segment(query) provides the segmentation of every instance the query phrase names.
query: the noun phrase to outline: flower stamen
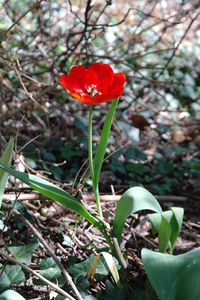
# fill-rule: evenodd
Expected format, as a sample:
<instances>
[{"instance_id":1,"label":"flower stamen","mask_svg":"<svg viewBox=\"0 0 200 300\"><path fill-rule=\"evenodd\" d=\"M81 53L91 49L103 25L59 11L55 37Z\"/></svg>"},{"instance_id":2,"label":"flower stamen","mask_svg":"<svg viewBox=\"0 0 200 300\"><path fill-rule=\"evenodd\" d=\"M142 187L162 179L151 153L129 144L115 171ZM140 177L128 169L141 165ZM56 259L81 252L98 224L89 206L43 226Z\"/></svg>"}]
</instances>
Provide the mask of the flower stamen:
<instances>
[{"instance_id":1,"label":"flower stamen","mask_svg":"<svg viewBox=\"0 0 200 300\"><path fill-rule=\"evenodd\" d=\"M91 85L93 86L87 87L85 85L86 90L88 94L89 95L93 97L93 98L97 96L97 95L101 95L102 93L97 90L96 85Z\"/></svg>"}]
</instances>

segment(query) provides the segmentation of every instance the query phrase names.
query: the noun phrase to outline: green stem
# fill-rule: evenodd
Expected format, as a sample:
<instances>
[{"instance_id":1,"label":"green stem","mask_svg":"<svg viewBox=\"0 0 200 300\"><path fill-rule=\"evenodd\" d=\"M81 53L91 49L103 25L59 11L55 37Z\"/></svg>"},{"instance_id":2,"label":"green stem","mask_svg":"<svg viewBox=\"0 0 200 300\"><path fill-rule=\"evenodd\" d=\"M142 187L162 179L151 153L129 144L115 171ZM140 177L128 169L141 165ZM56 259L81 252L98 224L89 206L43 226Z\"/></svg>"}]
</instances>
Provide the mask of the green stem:
<instances>
[{"instance_id":1,"label":"green stem","mask_svg":"<svg viewBox=\"0 0 200 300\"><path fill-rule=\"evenodd\" d=\"M92 141L92 115L93 107L94 106L90 105L89 114L89 120L88 137L88 143L89 159L89 163L90 171L92 182L93 182L94 175L93 158Z\"/></svg>"},{"instance_id":2,"label":"green stem","mask_svg":"<svg viewBox=\"0 0 200 300\"><path fill-rule=\"evenodd\" d=\"M102 208L101 210L100 200L99 193L98 184L96 188L95 191L93 186L93 189L96 200L98 213L100 217L100 219L103 219Z\"/></svg>"},{"instance_id":3,"label":"green stem","mask_svg":"<svg viewBox=\"0 0 200 300\"><path fill-rule=\"evenodd\" d=\"M89 116L89 120L88 137L89 139L88 143L89 159L89 163L90 171L92 182L93 190L95 197L96 200L98 213L101 219L103 219L103 217L100 202L99 193L98 184L96 188L94 186L94 173L93 158L92 141L92 115L93 107L94 106L90 105Z\"/></svg>"}]
</instances>

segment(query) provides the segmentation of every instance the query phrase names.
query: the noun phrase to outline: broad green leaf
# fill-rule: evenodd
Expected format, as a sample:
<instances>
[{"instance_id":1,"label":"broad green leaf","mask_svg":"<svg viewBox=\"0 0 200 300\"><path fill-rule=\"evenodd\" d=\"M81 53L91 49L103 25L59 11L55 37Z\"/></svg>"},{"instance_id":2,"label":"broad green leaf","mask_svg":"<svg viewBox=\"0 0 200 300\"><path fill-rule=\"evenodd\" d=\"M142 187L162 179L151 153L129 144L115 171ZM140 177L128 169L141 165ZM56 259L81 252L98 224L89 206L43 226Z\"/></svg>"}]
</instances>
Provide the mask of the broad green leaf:
<instances>
[{"instance_id":1,"label":"broad green leaf","mask_svg":"<svg viewBox=\"0 0 200 300\"><path fill-rule=\"evenodd\" d=\"M88 296L88 291L90 287L90 282L85 278L87 277L80 276L76 282L76 286L80 293L83 299Z\"/></svg>"},{"instance_id":2,"label":"broad green leaf","mask_svg":"<svg viewBox=\"0 0 200 300\"><path fill-rule=\"evenodd\" d=\"M173 207L169 210L162 213L163 214L157 213L149 214L149 218L152 225L152 229L153 233L154 234L158 233L159 237L159 250L163 253L166 249L168 243L170 246L171 250L173 250L174 245L177 238L180 232L182 224L184 211L183 208L177 207ZM170 231L169 226L171 227L171 231L167 245L165 242L165 248L163 242L169 232ZM166 221L162 221L162 217L164 217ZM162 229L161 226L161 220L162 222ZM166 227L165 229L164 225L165 223Z\"/></svg>"},{"instance_id":3,"label":"broad green leaf","mask_svg":"<svg viewBox=\"0 0 200 300\"><path fill-rule=\"evenodd\" d=\"M129 189L122 195L122 196L119 201L117 206L113 225L113 229L114 235L118 240L119 244L120 242L122 233L127 216L128 217L132 214L138 211L145 210L151 210L157 212L162 213L162 210L159 204L155 198L152 194L142 187L134 187Z\"/></svg>"},{"instance_id":4,"label":"broad green leaf","mask_svg":"<svg viewBox=\"0 0 200 300\"><path fill-rule=\"evenodd\" d=\"M112 122L116 108L118 103L118 99L117 99L113 101L108 111L104 125L102 131L101 136L96 152L94 160L94 176L93 180L94 190L96 190L98 185L99 178L102 165L104 158L105 153L108 142L108 140L112 123Z\"/></svg>"},{"instance_id":5,"label":"broad green leaf","mask_svg":"<svg viewBox=\"0 0 200 300\"><path fill-rule=\"evenodd\" d=\"M23 297L18 293L12 290L8 290L6 291L0 295L0 300L13 300L11 299L16 300L25 300L25 298Z\"/></svg>"},{"instance_id":6,"label":"broad green leaf","mask_svg":"<svg viewBox=\"0 0 200 300\"><path fill-rule=\"evenodd\" d=\"M179 207L171 207L173 208L169 208L172 210L173 214L171 221L171 225L172 229L171 238L170 238L172 249L178 236L180 232L182 225L184 213L184 209Z\"/></svg>"},{"instance_id":7,"label":"broad green leaf","mask_svg":"<svg viewBox=\"0 0 200 300\"><path fill-rule=\"evenodd\" d=\"M64 285L66 281L57 265L52 257L48 258L46 258L41 261L40 265L40 269L39 273L44 277L54 283L56 283L60 286ZM34 283L38 285L44 285L44 282L37 279L33 281L35 282Z\"/></svg>"},{"instance_id":8,"label":"broad green leaf","mask_svg":"<svg viewBox=\"0 0 200 300\"><path fill-rule=\"evenodd\" d=\"M24 245L19 244L17 245L12 245L8 247L9 252L19 261L22 263L27 264L25 265L30 265L31 263L33 252L39 247L39 243L37 242L35 243L31 243Z\"/></svg>"},{"instance_id":9,"label":"broad green leaf","mask_svg":"<svg viewBox=\"0 0 200 300\"><path fill-rule=\"evenodd\" d=\"M52 200L53 200L62 204L66 207L72 210L77 213L84 218L101 230L103 230L103 225L92 216L84 207L81 202L62 189L51 183L34 175L17 171L13 169L8 167L5 165L0 163L0 169L6 171L10 174L19 179L26 184L35 190L46 196Z\"/></svg>"},{"instance_id":10,"label":"broad green leaf","mask_svg":"<svg viewBox=\"0 0 200 300\"><path fill-rule=\"evenodd\" d=\"M13 138L10 138L10 139L5 150L0 159L0 163L6 164L6 165L10 166L12 160L13 152L14 141ZM8 176L8 173L1 169L0 172L0 206L1 208L2 198L4 191Z\"/></svg>"},{"instance_id":11,"label":"broad green leaf","mask_svg":"<svg viewBox=\"0 0 200 300\"><path fill-rule=\"evenodd\" d=\"M171 226L167 219L162 215L161 223L160 225L158 237L159 239L159 251L164 253L169 243L171 234Z\"/></svg>"},{"instance_id":12,"label":"broad green leaf","mask_svg":"<svg viewBox=\"0 0 200 300\"><path fill-rule=\"evenodd\" d=\"M163 214L158 213L148 214L148 216L152 226L152 230L153 234L155 234L159 232L160 227L162 219L162 216L170 223L173 213L171 210L169 210L162 213Z\"/></svg>"},{"instance_id":13,"label":"broad green leaf","mask_svg":"<svg viewBox=\"0 0 200 300\"><path fill-rule=\"evenodd\" d=\"M151 283L157 294L161 300L186 300L190 299L195 300L200 300L200 286L199 282L200 266L200 246L194 250L187 252L187 253L175 256L151 251L152 250L144 249L142 251L142 259L144 266L146 272Z\"/></svg>"},{"instance_id":14,"label":"broad green leaf","mask_svg":"<svg viewBox=\"0 0 200 300\"><path fill-rule=\"evenodd\" d=\"M19 284L26 281L25 276L20 266L18 265L7 265L4 270L1 276L0 283L0 291L4 290L10 287L11 284Z\"/></svg>"}]
</instances>

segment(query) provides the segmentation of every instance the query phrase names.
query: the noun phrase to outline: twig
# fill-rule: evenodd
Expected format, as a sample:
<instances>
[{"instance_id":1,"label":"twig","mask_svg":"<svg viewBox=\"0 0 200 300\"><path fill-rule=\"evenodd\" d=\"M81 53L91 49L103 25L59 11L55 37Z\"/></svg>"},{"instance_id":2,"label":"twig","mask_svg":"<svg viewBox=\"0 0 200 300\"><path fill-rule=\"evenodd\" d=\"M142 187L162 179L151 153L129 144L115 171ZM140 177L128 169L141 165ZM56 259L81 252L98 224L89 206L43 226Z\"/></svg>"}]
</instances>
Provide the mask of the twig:
<instances>
[{"instance_id":1,"label":"twig","mask_svg":"<svg viewBox=\"0 0 200 300\"><path fill-rule=\"evenodd\" d=\"M155 198L159 201L170 202L185 202L187 201L187 197L181 196L170 195L168 196L157 196L156 194ZM100 200L103 201L119 201L122 195L100 195ZM83 194L83 199L86 200L92 201L95 200L95 196L94 198L93 194L85 194L87 193Z\"/></svg>"},{"instance_id":2,"label":"twig","mask_svg":"<svg viewBox=\"0 0 200 300\"><path fill-rule=\"evenodd\" d=\"M20 262L14 258L5 253L1 252L0 255L1 256L5 258L10 262L16 264L20 266L25 270L30 273L34 275L44 282L49 285L55 290L62 295L70 299L71 300L75 300L75 298L73 297L58 286L47 279L40 274L24 264Z\"/></svg>"},{"instance_id":3,"label":"twig","mask_svg":"<svg viewBox=\"0 0 200 300\"><path fill-rule=\"evenodd\" d=\"M156 194L155 198L160 202L185 202L187 201L187 197L183 196L168 195L158 196ZM35 193L21 193L18 199L18 201L27 200L32 200L45 199L47 198L43 196L39 193L33 192ZM122 195L100 195L100 200L103 201L119 201ZM4 194L3 196L3 200L11 200L11 201L15 200L15 194L11 193L9 194ZM91 194L84 193L83 195L82 193L83 200L87 200L91 201L95 200L94 196Z\"/></svg>"},{"instance_id":4,"label":"twig","mask_svg":"<svg viewBox=\"0 0 200 300\"><path fill-rule=\"evenodd\" d=\"M13 67L19 79L20 83L21 84L24 91L27 96L35 103L46 113L48 113L48 110L39 103L29 92L26 87L21 77L20 73L17 68L13 65Z\"/></svg>"},{"instance_id":5,"label":"twig","mask_svg":"<svg viewBox=\"0 0 200 300\"><path fill-rule=\"evenodd\" d=\"M39 193L33 192L31 193L21 193L18 198L18 201L31 200L38 200L45 199L48 197L45 197ZM8 194L4 194L2 198L3 200L10 201L14 201L16 198L16 194L12 193Z\"/></svg>"}]
</instances>

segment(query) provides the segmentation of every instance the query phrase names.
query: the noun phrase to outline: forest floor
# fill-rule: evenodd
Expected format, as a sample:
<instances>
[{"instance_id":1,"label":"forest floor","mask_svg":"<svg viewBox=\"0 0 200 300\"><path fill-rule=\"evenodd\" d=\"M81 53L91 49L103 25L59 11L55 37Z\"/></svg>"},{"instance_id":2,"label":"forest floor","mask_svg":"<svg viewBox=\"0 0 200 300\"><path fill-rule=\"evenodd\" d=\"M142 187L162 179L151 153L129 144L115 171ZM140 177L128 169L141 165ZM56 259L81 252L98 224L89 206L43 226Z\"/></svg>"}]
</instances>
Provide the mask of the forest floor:
<instances>
[{"instance_id":1,"label":"forest floor","mask_svg":"<svg viewBox=\"0 0 200 300\"><path fill-rule=\"evenodd\" d=\"M180 206L184 208L184 219L181 231L174 248L174 254L184 253L200 245L200 221L199 217L200 185L199 176L197 172L198 166L183 168L183 163L188 162L199 163L200 156L199 145L199 120L183 118L179 115L179 127L172 130L165 130L158 134L158 124L162 124L162 128L173 127L173 120L162 114L155 119L147 122L145 118L132 116L132 128L139 128L139 140L135 146L147 157L142 162L144 168L148 165L148 176L153 178L154 185L163 185L162 176L166 177L164 188L171 176L177 176L178 180L174 186L169 184L170 192L162 191L156 197L164 211L173 206ZM11 180L3 199L4 215L2 212L2 230L0 238L0 251L6 252L11 243L29 244L33 239L33 234L12 212L11 207L15 207L26 216L40 233L57 256L61 257L62 262L68 271L76 277L74 267L77 263L85 260L102 249L106 249L106 243L99 231L70 211L54 203L18 182L14 186ZM141 259L141 249L145 247L156 250L158 249L158 239L152 235L147 212L128 217L123 235L121 247L128 263L128 284L140 286L146 279ZM112 174L108 167L107 171L103 169L100 183L101 203L104 217L110 223L112 222L116 206L121 194L129 187L125 180L126 174L120 174L119 170ZM56 299L56 293L46 286L38 284L37 285L32 278L23 283L11 285L14 289L23 294L28 299ZM62 184L52 178L53 182L63 187L73 194L81 191L84 201L94 210L96 206L89 184L85 190L82 183L72 189L72 183ZM48 251L41 247L33 252L30 267L34 270L39 270L42 259L49 257ZM87 291L91 294L96 295L105 289L105 280L92 279ZM153 158L161 150L162 154L162 164L161 173L155 172L155 164ZM120 140L124 145L135 143L130 140L128 135L121 132ZM123 165L125 157L121 154L118 159ZM112 130L120 130L115 122ZM172 163L170 171L166 171L168 163ZM39 175L45 175L36 169L32 170ZM135 164L139 161L129 160L129 164ZM24 127L23 134L29 134ZM25 163L25 170L30 170ZM180 174L175 172L181 168ZM108 147L113 148L114 142ZM61 160L57 156L56 161ZM119 139L116 133L115 138ZM79 157L81 163L82 158Z\"/></svg>"}]
</instances>

